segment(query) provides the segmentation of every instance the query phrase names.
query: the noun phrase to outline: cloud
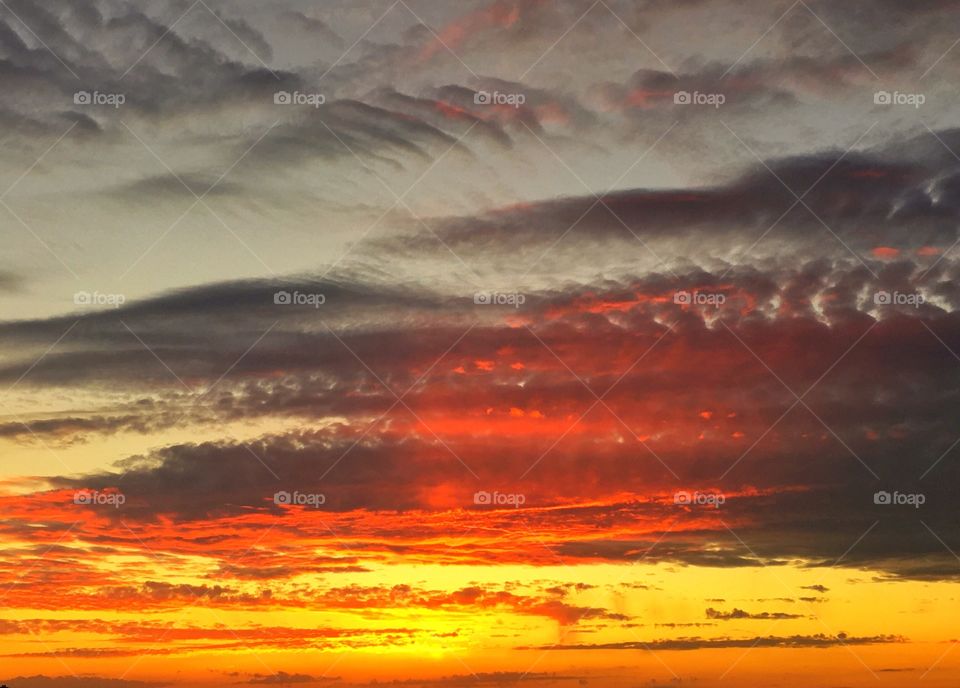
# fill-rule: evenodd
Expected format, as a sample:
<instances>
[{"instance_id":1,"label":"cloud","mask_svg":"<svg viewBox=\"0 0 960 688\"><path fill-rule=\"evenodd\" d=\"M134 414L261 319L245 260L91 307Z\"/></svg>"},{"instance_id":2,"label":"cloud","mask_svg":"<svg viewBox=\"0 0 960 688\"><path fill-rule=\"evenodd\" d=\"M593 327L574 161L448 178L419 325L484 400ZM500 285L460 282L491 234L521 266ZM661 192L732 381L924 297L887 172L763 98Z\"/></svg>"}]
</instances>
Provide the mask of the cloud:
<instances>
[{"instance_id":1,"label":"cloud","mask_svg":"<svg viewBox=\"0 0 960 688\"><path fill-rule=\"evenodd\" d=\"M327 592L324 599L324 605L331 608L384 609L397 605L430 609L472 609L479 612L502 608L519 614L537 616L551 619L563 626L575 624L583 620L601 619L619 621L629 620L629 616L594 607L578 607L554 598L518 595L505 590L490 590L477 586L472 586L446 593L435 591L420 591L404 585L396 585L389 589L354 587L333 589Z\"/></svg>"},{"instance_id":2,"label":"cloud","mask_svg":"<svg viewBox=\"0 0 960 688\"><path fill-rule=\"evenodd\" d=\"M264 523L286 522L314 537L328 538L322 519L362 514L363 531L351 539L359 556L321 562L303 554L284 567L268 557L224 569L242 580L282 579L295 571L363 570L391 549L383 537L402 539L405 553L436 554L430 538L450 535L442 524L414 534L389 512L445 514L464 508L493 527L509 527L513 515L476 507L472 496L479 489L522 492L533 531L547 534L564 522L570 535L536 551L571 562L632 561L649 549L652 559L718 567L757 566L800 559L811 567L827 566L857 541L845 563L917 579L951 578L957 575L948 552L935 537L916 537L916 520L882 518L893 507L874 503L876 491L923 492L926 504L917 513L952 549L950 461L936 462L956 438L947 416L960 338L950 259L925 275L917 258L883 266L875 278L857 265L820 259L777 268L650 275L531 292L522 310L476 305L471 294L354 280L237 281L184 290L106 311L0 324L0 347L10 355L0 377L32 391L108 386L128 400L101 408L6 422L0 434L20 442L90 442L125 433L156 433L186 424L199 431L252 420L295 421L299 429L273 431L243 442L223 438L166 444L88 474L47 477L44 491L2 497L9 535L25 536L36 522L62 523L65 504L107 543L117 543L109 523L140 523L177 551L199 552L206 546L201 521L218 522L223 557ZM482 541L460 551L464 561L518 561L531 556L522 542L510 548ZM107 513L73 504L73 492L82 489L123 491L126 504ZM280 507L272 500L278 489L326 495L322 513ZM322 309L274 304L277 288L327 295ZM721 510L674 504L676 490L724 493ZM678 288L726 295L720 308L674 303ZM923 305L878 304L872 296L882 290L929 295ZM197 529L172 540L162 523L169 518ZM628 470L640 452L653 468L642 475ZM684 532L660 536L674 520L685 524ZM725 522L750 544L749 550L729 536ZM62 346L44 353L74 323ZM794 397L811 388L802 405Z\"/></svg>"},{"instance_id":3,"label":"cloud","mask_svg":"<svg viewBox=\"0 0 960 688\"><path fill-rule=\"evenodd\" d=\"M728 612L719 611L712 608L708 608L705 613L707 618L724 621L737 620L779 620L798 619L805 618L804 615L780 612L749 612L736 608Z\"/></svg>"},{"instance_id":4,"label":"cloud","mask_svg":"<svg viewBox=\"0 0 960 688\"><path fill-rule=\"evenodd\" d=\"M957 243L960 188L948 77L960 51L948 52L960 3L835 4L778 18L768 2L561 3L496 0L410 10L336 2L302 11L288 2L249 11L108 0L11 1L0 17L1 126L13 142L2 175L16 186L9 200L47 245L94 283L159 221L173 220L201 194L281 276L271 281L232 263L219 241L182 231L176 271L147 261L130 281L131 299L115 310L82 309L17 242L0 277L0 294L14 298L22 319L0 322L0 384L17 392L0 428L4 450L28 458L41 450L85 457L78 473L19 459L0 496L0 584L17 619L0 622L1 632L104 635L131 645L69 644L15 656L106 658L237 650L251 643L286 652L417 645L425 631L391 623L385 628L247 626L235 628L27 619L23 610L163 612L204 605L252 615L280 609L386 619L410 611L471 622L486 615L591 632L629 623L634 617L585 587L459 581L448 587L368 581L395 563L485 567L652 563L730 569L848 567L884 580L956 581L955 443L960 336ZM792 635L559 645L559 649L807 648L906 642L898 636ZM892 88L936 65L921 113L878 107L873 70ZM707 608L705 628L729 621L800 619L799 613ZM124 94L123 108L88 106L73 99L78 90ZM723 109L678 105L680 91L724 94ZM278 90L325 97L319 107L277 104ZM275 302L278 291L325 296L322 307ZM477 492L523 496L519 507L478 503ZM480 90L524 97L517 106L476 102ZM477 302L475 294L522 295L517 308ZM307 683L311 675L281 672L249 683ZM324 498L317 508L277 502L283 492ZM77 492L124 498L121 506L77 502ZM198 577L168 580L136 559ZM475 678L489 684L535 677L493 673ZM118 227L132 227L130 242L104 243ZM166 630L180 643L160 648L148 642ZM83 685L34 676L35 685ZM917 509L892 495L922 495Z\"/></svg>"},{"instance_id":5,"label":"cloud","mask_svg":"<svg viewBox=\"0 0 960 688\"><path fill-rule=\"evenodd\" d=\"M330 679L316 678L306 674L289 673L282 671L269 675L258 675L245 682L246 684L267 685L283 685L299 683L312 683Z\"/></svg>"},{"instance_id":6,"label":"cloud","mask_svg":"<svg viewBox=\"0 0 960 688\"><path fill-rule=\"evenodd\" d=\"M815 648L856 645L890 644L907 642L903 637L891 635L863 636L848 636L842 633L835 636L824 635L762 636L735 639L727 638L687 638L663 640L653 640L645 642L630 642L595 644L559 645L551 645L536 647L520 647L516 649L561 650L671 650L681 651L736 648Z\"/></svg>"},{"instance_id":7,"label":"cloud","mask_svg":"<svg viewBox=\"0 0 960 688\"><path fill-rule=\"evenodd\" d=\"M528 682L539 683L543 682L548 684L557 682L578 681L579 685L584 685L587 679L583 676L542 672L497 671L445 676L431 679L398 679L393 682L400 685L427 686L448 686L452 688L459 688L471 685L502 685L506 683ZM369 686L376 686L376 682L362 685Z\"/></svg>"},{"instance_id":8,"label":"cloud","mask_svg":"<svg viewBox=\"0 0 960 688\"><path fill-rule=\"evenodd\" d=\"M20 676L3 681L15 688L145 688L165 686L171 684L159 682L149 682L93 676L86 677L33 675L34 676Z\"/></svg>"},{"instance_id":9,"label":"cloud","mask_svg":"<svg viewBox=\"0 0 960 688\"><path fill-rule=\"evenodd\" d=\"M660 190L632 189L595 196L566 197L491 211L480 216L452 217L433 222L429 233L416 226L417 233L380 240L381 250L408 254L452 250L470 264L479 265L495 259L524 269L576 271L576 262L586 256L609 256L612 244L629 256L636 255L653 270L667 272L688 271L690 262L705 268L721 264L720 273L746 262L761 269L776 265L776 252L790 251L811 261L821 258L851 261L877 273L883 269L872 257L877 246L896 247L898 254L920 263L931 247L950 247L956 240L955 220L960 207L953 170L955 161L947 148L929 133L864 152L829 151L771 160L750 167L737 178L715 186ZM953 129L934 134L950 148L960 149L960 135ZM902 231L904 222L914 228L908 235ZM804 193L803 205L795 199Z\"/></svg>"}]
</instances>

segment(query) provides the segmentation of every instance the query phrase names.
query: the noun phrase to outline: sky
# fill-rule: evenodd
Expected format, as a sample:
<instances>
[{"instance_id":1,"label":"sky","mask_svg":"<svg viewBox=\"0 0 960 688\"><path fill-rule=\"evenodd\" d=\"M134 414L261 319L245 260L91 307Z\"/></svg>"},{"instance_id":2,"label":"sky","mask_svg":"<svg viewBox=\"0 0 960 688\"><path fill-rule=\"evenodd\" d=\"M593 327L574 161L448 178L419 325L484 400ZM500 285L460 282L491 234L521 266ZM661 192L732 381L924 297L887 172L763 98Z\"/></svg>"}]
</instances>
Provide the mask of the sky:
<instances>
[{"instance_id":1,"label":"sky","mask_svg":"<svg viewBox=\"0 0 960 688\"><path fill-rule=\"evenodd\" d=\"M878 0L352 0L234 0L0 0L0 681L11 688L214 688L219 686L633 688L656 685L841 688L959 685L960 412L960 111L954 77L960 67L960 1Z\"/></svg>"}]
</instances>

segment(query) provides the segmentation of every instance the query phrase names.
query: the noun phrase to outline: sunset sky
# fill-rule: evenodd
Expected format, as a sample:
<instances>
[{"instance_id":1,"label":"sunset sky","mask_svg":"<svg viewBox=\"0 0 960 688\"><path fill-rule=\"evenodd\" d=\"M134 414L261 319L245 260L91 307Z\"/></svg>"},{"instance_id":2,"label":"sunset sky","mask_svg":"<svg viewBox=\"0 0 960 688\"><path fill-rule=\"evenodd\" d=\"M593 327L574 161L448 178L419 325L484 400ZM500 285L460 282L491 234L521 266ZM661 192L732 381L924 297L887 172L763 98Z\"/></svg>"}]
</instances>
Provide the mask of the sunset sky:
<instances>
[{"instance_id":1,"label":"sunset sky","mask_svg":"<svg viewBox=\"0 0 960 688\"><path fill-rule=\"evenodd\" d=\"M645 686L840 688L960 686L960 247L960 0L819 0L0 0L0 682L12 688L203 688L259 685L358 688L387 683L439 688L638 688Z\"/></svg>"}]
</instances>

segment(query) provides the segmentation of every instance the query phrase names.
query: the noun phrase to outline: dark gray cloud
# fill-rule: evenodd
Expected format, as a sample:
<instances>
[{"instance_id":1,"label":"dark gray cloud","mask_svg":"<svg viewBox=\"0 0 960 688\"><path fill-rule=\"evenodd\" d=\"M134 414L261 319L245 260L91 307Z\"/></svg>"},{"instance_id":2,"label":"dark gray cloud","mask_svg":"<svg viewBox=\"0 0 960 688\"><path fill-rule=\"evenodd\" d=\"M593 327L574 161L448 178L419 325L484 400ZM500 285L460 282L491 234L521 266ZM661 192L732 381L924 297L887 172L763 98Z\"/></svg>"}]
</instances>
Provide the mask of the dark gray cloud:
<instances>
[{"instance_id":1,"label":"dark gray cloud","mask_svg":"<svg viewBox=\"0 0 960 688\"><path fill-rule=\"evenodd\" d=\"M907 642L903 637L891 635L865 636L861 637L842 634L836 636L818 635L772 636L759 636L755 638L715 638L711 639L697 638L599 644L556 645L537 647L521 647L517 649L586 650L688 650L735 648L777 647L802 648L829 647L849 645L869 645Z\"/></svg>"},{"instance_id":2,"label":"dark gray cloud","mask_svg":"<svg viewBox=\"0 0 960 688\"><path fill-rule=\"evenodd\" d=\"M709 486L731 495L720 515L747 541L705 551L698 541L666 537L650 556L697 566L759 566L801 558L813 567L831 565L860 535L875 527L844 560L851 566L876 567L894 576L935 579L956 576L955 563L936 536L918 530L925 522L952 548L959 545L950 518L956 462L942 457L957 437L945 409L952 408L960 337L947 259L930 283L908 259L879 266L879 283L861 267L817 261L774 272L740 269L726 276L692 272L679 281L663 274L531 294L521 310L476 306L471 295L370 283L299 280L279 284L284 290L326 294L323 307L275 305L276 284L262 281L211 285L91 314L0 325L0 339L24 361L7 367L4 377L15 382L76 319L63 347L48 353L19 384L34 389L103 385L137 394L121 408L4 423L2 434L26 443L38 437L65 442L121 432L153 432L191 422L199 426L266 417L299 419L302 431L265 436L246 445L224 440L172 445L118 464L115 471L54 479L55 486L74 489L120 487L129 497L123 518L151 520L163 514L191 520L256 510L280 514L270 501L276 489L307 489L328 494L327 509L340 513L363 509L406 510L429 507L431 491L457 484L466 502L482 481L519 480L546 450L552 453L523 482L532 504L557 506L599 494ZM551 450L555 438L596 400L592 395L617 383L605 401L619 418L664 418L654 451L665 466L635 444L584 447L572 438ZM656 543L651 538L557 542L555 554L575 560L630 560ZM687 309L672 301L678 287L725 292L729 300L719 309ZM614 506L557 511L587 524L612 517L632 519L635 507L617 502ZM878 306L871 295L880 288L936 295L922 306ZM542 435L510 434L504 421L534 411L557 428ZM874 504L874 492L923 493L922 509ZM627 437L629 428L599 408L583 422ZM657 517L700 518L704 513L671 507ZM638 451L649 457L653 471L630 473ZM503 316L523 317L532 331L504 323ZM425 373L426 377L400 405L395 400ZM252 566L251 579L269 574L270 566ZM552 350L584 380L583 385L555 359ZM800 394L816 383L801 406L786 386ZM154 353L192 388L185 391ZM447 426L449 420L471 424L469 433ZM641 366L629 366L663 337ZM748 487L772 492L733 497ZM497 435L498 453L490 454L491 432ZM151 347L145 350L123 323Z\"/></svg>"},{"instance_id":3,"label":"dark gray cloud","mask_svg":"<svg viewBox=\"0 0 960 688\"><path fill-rule=\"evenodd\" d=\"M708 618L721 621L744 620L784 620L801 619L806 618L805 615L783 612L750 612L737 608L735 608L730 611L724 611L708 608L705 613Z\"/></svg>"},{"instance_id":4,"label":"dark gray cloud","mask_svg":"<svg viewBox=\"0 0 960 688\"><path fill-rule=\"evenodd\" d=\"M952 130L919 136L865 153L832 150L804 156L753 162L741 176L722 186L663 190L641 189L611 193L598 199L587 195L497 210L483 215L433 221L430 233L418 227L412 236L382 239L383 250L407 252L407 257L446 250L435 239L437 233L453 251L479 266L494 259L515 267L518 271L570 269L585 255L606 254L612 245L628 256L655 257L651 268L662 272L685 262L763 265L779 252L787 251L810 258L824 256L869 264L875 273L883 268L878 258L930 256L928 265L956 243L958 161L947 147L960 151L960 131Z\"/></svg>"}]
</instances>

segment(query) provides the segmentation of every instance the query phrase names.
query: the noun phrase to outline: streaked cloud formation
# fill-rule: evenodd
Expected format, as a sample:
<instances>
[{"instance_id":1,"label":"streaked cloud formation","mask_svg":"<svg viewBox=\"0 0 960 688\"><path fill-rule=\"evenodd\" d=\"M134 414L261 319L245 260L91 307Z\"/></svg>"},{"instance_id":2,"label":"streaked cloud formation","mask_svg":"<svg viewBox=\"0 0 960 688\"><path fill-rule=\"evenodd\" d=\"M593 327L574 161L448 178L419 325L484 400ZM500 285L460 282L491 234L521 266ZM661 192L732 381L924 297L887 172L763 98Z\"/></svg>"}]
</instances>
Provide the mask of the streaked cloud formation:
<instances>
[{"instance_id":1,"label":"streaked cloud formation","mask_svg":"<svg viewBox=\"0 0 960 688\"><path fill-rule=\"evenodd\" d=\"M5 459L0 477L0 653L9 687L444 683L635 685L638 680L750 686L774 676L790 685L954 685L959 671L950 623L958 576L956 389L960 383L958 261L960 142L953 84L960 3L504 0L234 3L6 0L0 7L0 120L4 128L0 196L8 249L0 260L0 439Z\"/></svg>"}]
</instances>

